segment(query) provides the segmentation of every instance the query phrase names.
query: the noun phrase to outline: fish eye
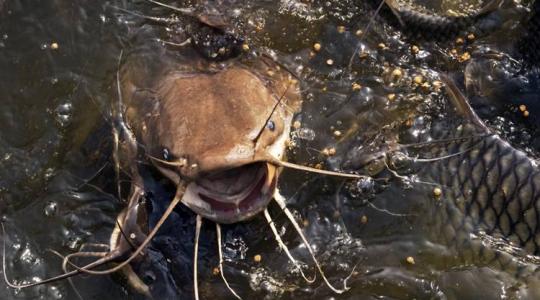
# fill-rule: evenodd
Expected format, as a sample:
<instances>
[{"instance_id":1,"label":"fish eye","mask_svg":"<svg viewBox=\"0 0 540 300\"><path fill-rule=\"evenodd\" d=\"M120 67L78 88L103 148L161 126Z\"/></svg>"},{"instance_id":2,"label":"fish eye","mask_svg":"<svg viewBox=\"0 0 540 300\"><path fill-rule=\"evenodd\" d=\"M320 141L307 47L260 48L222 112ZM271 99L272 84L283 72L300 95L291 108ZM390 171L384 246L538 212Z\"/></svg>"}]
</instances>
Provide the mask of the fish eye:
<instances>
[{"instance_id":1,"label":"fish eye","mask_svg":"<svg viewBox=\"0 0 540 300\"><path fill-rule=\"evenodd\" d=\"M275 123L271 120L270 119L267 123L266 127L270 130L273 131L275 130Z\"/></svg>"},{"instance_id":2,"label":"fish eye","mask_svg":"<svg viewBox=\"0 0 540 300\"><path fill-rule=\"evenodd\" d=\"M170 157L170 152L167 148L163 148L163 150L162 154L164 159L168 161L170 160L171 156Z\"/></svg>"}]
</instances>

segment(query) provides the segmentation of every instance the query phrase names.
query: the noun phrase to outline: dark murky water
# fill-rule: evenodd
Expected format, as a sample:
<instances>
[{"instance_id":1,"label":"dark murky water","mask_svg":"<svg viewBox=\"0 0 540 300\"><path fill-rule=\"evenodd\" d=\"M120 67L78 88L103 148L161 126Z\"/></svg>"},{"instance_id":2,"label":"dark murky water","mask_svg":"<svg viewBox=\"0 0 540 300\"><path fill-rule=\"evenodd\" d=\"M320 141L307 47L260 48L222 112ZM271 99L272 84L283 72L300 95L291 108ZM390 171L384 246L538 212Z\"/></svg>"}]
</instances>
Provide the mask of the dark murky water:
<instances>
[{"instance_id":1,"label":"dark murky water","mask_svg":"<svg viewBox=\"0 0 540 300\"><path fill-rule=\"evenodd\" d=\"M19 283L36 281L61 272L61 261L49 249L65 254L78 251L83 243L107 243L116 216L123 206L114 193L114 175L110 163L110 130L108 126L108 107L115 98L115 76L119 51L151 51L166 46L168 55L175 55L175 47L162 44L160 40L182 43L175 31L113 8L117 7L147 15L171 17L173 12L144 1L110 1L58 0L44 1L0 0L0 99L2 106L0 122L0 209L6 229L8 277ZM392 16L387 11L376 17L367 35L356 34L365 28L378 3L372 1L254 1L225 1L215 7L233 21L235 31L244 37L251 48L271 53L302 77L305 98L303 110L297 118L302 126L293 132L294 147L288 152L291 161L334 169L357 168L353 161L371 146L380 148L382 138L398 138L405 142L422 141L433 121L453 117L435 82L439 71L467 77L467 88L476 110L499 134L534 157L540 148L535 120L538 79L532 70L524 68L517 46L526 28L529 3L506 3L490 21L491 32L456 43L455 39L434 43L410 40L390 25ZM224 228L226 273L234 289L245 298L388 299L534 299L540 295L538 276L516 277L513 266L501 265L493 257L496 249L505 252L506 242L502 239L484 243L482 249L464 249L445 240L431 216L442 207L432 195L433 185L414 182L414 177L380 181L350 182L287 170L281 178L280 188L304 225L304 229L329 277L338 283L357 265L356 272L349 281L351 290L341 295L333 294L319 279L312 285L305 284L277 246L263 218ZM172 274L173 281L161 280L154 287L165 290L174 283L181 298L192 297L192 267L194 214L180 207L152 245L162 257L152 266L141 267L141 272ZM211 273L218 262L214 226L209 221L203 225L199 264L201 298L231 299L220 277ZM127 286L121 276L80 276L72 280L84 299L128 299L140 297ZM36 288L15 291L0 283L1 299L77 299L73 289L64 281ZM311 266L307 251L277 207L269 207L294 255ZM165 181L149 176L155 210L164 210L172 192ZM429 10L446 10L480 5L477 1L424 1ZM516 254L514 258L534 267L536 257ZM528 103L531 117L524 117L517 105ZM361 53L349 64L358 45ZM322 44L319 52L312 51L314 43ZM262 255L261 263L253 262L255 254Z\"/></svg>"}]
</instances>

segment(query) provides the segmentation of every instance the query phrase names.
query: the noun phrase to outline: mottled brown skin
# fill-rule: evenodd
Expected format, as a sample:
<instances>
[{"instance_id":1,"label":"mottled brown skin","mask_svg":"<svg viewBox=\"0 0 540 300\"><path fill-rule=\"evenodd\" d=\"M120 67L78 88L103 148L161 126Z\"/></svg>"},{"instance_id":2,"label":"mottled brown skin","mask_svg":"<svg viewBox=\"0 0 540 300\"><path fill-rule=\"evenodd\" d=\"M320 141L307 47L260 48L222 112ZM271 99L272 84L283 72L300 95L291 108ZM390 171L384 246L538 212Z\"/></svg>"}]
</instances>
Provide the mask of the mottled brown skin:
<instances>
[{"instance_id":1,"label":"mottled brown skin","mask_svg":"<svg viewBox=\"0 0 540 300\"><path fill-rule=\"evenodd\" d=\"M134 131L153 156L163 159L163 151L165 147L175 158L186 158L189 165L181 169L180 176L193 179L202 174L235 167L266 158L265 149L274 143L276 139L290 124L284 124L284 120L299 107L300 99L297 86L291 83L285 74L273 75L279 78L264 78L243 66L235 64L214 73L195 73L171 72L165 75L155 87L155 99L145 99L130 97L125 100L128 107L127 122L133 126ZM289 108L280 105L272 116L276 128L273 132L265 129L255 145L255 139L271 113L275 104L288 87L287 96L282 100ZM191 168L191 164L197 164L198 168Z\"/></svg>"},{"instance_id":2,"label":"mottled brown skin","mask_svg":"<svg viewBox=\"0 0 540 300\"><path fill-rule=\"evenodd\" d=\"M122 83L123 101L126 107L125 122L131 129L138 143L143 145L146 153L155 159L150 159L160 171L175 183L196 181L208 175L258 162L269 162L282 159L293 114L300 108L301 100L298 84L291 74L269 58L261 57L256 59L249 65L236 61L218 67L214 66L208 71L168 69L148 84L138 81L139 76L130 76L128 71ZM214 216L190 206L194 210L205 217L221 223L232 223L246 219L261 211L265 207L252 208L245 216L237 216L245 212L237 212L235 216ZM167 160L173 163L183 162L183 164L174 166L158 160Z\"/></svg>"}]
</instances>

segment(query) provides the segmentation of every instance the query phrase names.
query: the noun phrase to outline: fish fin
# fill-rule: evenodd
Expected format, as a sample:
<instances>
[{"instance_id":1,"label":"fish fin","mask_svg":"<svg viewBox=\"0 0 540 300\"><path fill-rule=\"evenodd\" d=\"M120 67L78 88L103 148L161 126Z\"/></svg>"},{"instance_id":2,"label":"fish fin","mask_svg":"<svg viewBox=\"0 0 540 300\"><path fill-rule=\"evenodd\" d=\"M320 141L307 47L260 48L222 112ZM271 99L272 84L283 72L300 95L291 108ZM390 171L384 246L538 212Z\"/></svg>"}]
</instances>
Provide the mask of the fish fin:
<instances>
[{"instance_id":1,"label":"fish fin","mask_svg":"<svg viewBox=\"0 0 540 300\"><path fill-rule=\"evenodd\" d=\"M483 7L478 13L478 15L481 15L488 14L500 8L504 1L505 0L493 0L489 2L488 3L488 4Z\"/></svg>"},{"instance_id":2,"label":"fish fin","mask_svg":"<svg viewBox=\"0 0 540 300\"><path fill-rule=\"evenodd\" d=\"M402 18L401 17L400 10L400 6L396 0L384 0L384 1L389 8L396 17L401 26L405 26L406 25Z\"/></svg>"},{"instance_id":3,"label":"fish fin","mask_svg":"<svg viewBox=\"0 0 540 300\"><path fill-rule=\"evenodd\" d=\"M487 127L474 111L468 102L466 98L456 85L454 81L444 74L440 74L440 78L444 83L448 94L453 105L459 114L467 120L476 125L482 129L489 132L489 130Z\"/></svg>"}]
</instances>

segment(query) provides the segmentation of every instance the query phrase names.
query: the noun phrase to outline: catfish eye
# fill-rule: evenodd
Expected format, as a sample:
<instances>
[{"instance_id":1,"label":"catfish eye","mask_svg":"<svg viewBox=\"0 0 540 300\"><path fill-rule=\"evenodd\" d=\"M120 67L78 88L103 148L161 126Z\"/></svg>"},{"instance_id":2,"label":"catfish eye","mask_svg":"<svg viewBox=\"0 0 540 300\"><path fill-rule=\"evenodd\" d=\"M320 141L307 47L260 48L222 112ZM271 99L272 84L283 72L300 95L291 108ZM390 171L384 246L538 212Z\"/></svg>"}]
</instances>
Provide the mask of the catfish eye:
<instances>
[{"instance_id":1,"label":"catfish eye","mask_svg":"<svg viewBox=\"0 0 540 300\"><path fill-rule=\"evenodd\" d=\"M275 129L275 123L271 120L270 119L267 123L266 127L271 131L274 131Z\"/></svg>"},{"instance_id":2,"label":"catfish eye","mask_svg":"<svg viewBox=\"0 0 540 300\"><path fill-rule=\"evenodd\" d=\"M162 154L164 159L168 161L169 161L171 157L170 154L169 150L167 148L163 148L163 152Z\"/></svg>"}]
</instances>

